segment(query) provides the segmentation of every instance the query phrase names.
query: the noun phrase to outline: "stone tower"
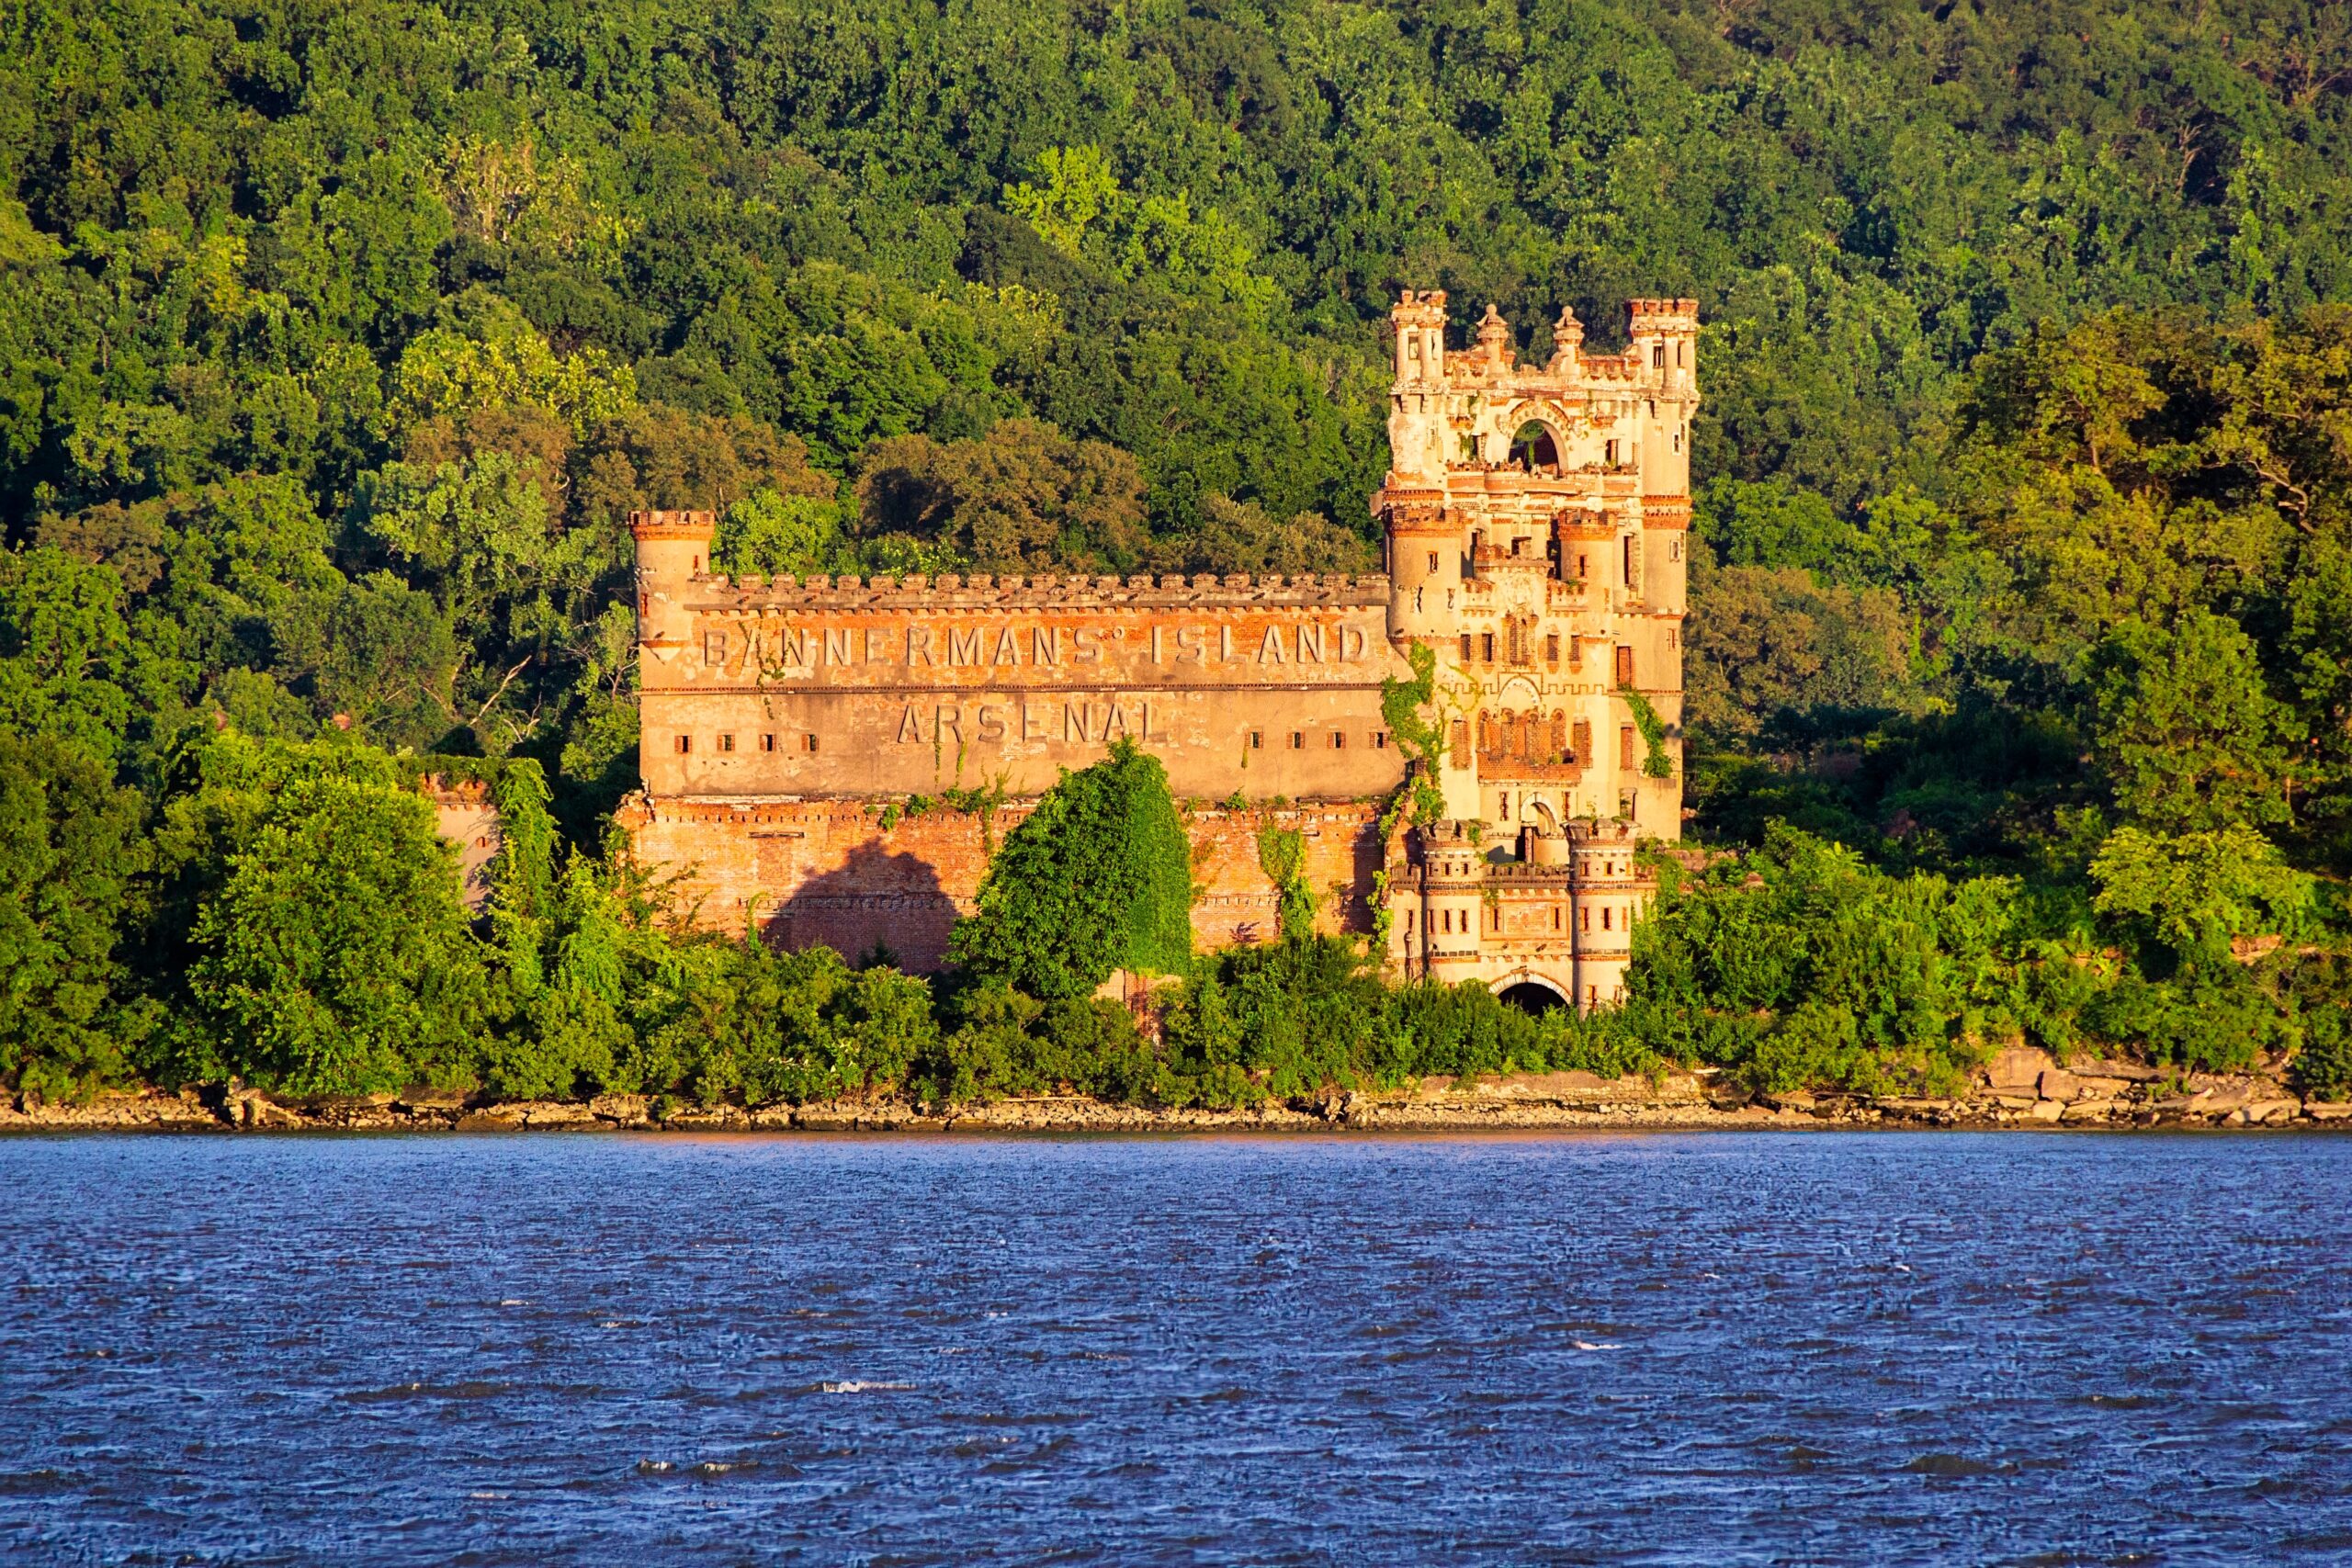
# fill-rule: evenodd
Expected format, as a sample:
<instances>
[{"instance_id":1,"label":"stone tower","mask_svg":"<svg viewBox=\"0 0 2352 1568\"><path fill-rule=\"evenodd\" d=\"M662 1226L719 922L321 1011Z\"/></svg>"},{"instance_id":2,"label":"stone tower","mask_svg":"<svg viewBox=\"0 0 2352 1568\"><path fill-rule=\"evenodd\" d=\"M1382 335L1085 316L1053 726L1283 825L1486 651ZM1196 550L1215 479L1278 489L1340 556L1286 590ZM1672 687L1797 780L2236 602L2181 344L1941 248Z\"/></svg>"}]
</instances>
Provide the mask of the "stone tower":
<instances>
[{"instance_id":1,"label":"stone tower","mask_svg":"<svg viewBox=\"0 0 2352 1568\"><path fill-rule=\"evenodd\" d=\"M1448 353L1444 293L1407 291L1392 312L1396 358L1389 422L1393 468L1372 503L1387 531L1390 639L1436 654L1435 707L1442 743L1434 770L1444 818L1406 833L1390 864L1391 960L1408 975L1553 993L1588 1010L1622 999L1632 926L1656 888L1634 858L1638 839L1679 839L1681 813L1681 624L1684 617L1690 419L1697 406L1695 300L1634 299L1626 352L1589 355L1574 311L1563 310L1547 363L1520 364L1511 330L1490 304L1467 351Z\"/></svg>"}]
</instances>

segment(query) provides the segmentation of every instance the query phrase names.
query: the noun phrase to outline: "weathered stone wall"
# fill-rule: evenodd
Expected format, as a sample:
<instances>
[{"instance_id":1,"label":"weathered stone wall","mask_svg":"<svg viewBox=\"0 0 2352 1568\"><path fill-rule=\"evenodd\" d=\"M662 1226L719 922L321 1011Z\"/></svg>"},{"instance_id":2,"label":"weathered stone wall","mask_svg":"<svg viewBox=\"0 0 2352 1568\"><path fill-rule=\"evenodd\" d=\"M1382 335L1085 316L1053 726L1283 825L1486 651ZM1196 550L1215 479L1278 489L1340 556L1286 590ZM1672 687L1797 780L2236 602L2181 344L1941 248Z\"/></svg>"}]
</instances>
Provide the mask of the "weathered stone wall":
<instances>
[{"instance_id":1,"label":"weathered stone wall","mask_svg":"<svg viewBox=\"0 0 2352 1568\"><path fill-rule=\"evenodd\" d=\"M658 540L639 591L648 632L640 671L643 782L655 798L791 795L889 799L1001 783L1012 796L1034 795L1122 736L1146 745L1164 762L1178 795L1344 799L1395 785L1403 767L1379 713L1382 679L1409 672L1386 642L1385 579L895 579L736 582L662 559Z\"/></svg>"},{"instance_id":2,"label":"weathered stone wall","mask_svg":"<svg viewBox=\"0 0 2352 1568\"><path fill-rule=\"evenodd\" d=\"M468 908L479 911L486 902L491 891L487 872L503 841L500 816L486 786L476 781L450 781L435 776L424 780L424 793L435 810L437 836L456 849L462 897Z\"/></svg>"},{"instance_id":3,"label":"weathered stone wall","mask_svg":"<svg viewBox=\"0 0 2352 1568\"><path fill-rule=\"evenodd\" d=\"M910 816L868 800L730 802L639 796L623 810L638 856L677 877L677 901L705 925L737 931L752 927L780 946L828 945L854 958L885 946L908 968L928 972L938 968L956 919L970 912L991 846L1029 813L1031 803L1013 803L987 814L936 806ZM1325 930L1369 931L1373 920L1367 896L1381 863L1376 803L1334 802L1234 810L1203 805L1188 810L1194 880L1202 892L1192 911L1197 942L1204 949L1272 939L1279 895L1258 863L1257 834L1267 821L1300 833L1307 855L1304 874L1321 899Z\"/></svg>"}]
</instances>

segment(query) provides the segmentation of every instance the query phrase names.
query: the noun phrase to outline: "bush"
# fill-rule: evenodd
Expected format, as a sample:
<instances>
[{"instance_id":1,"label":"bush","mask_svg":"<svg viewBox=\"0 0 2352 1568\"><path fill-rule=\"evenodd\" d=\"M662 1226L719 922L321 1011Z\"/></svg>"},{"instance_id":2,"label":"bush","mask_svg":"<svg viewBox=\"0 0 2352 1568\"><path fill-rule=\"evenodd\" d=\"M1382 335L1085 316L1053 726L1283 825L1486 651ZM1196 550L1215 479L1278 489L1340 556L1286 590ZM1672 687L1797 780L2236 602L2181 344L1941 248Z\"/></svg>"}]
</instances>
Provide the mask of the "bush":
<instances>
[{"instance_id":1,"label":"bush","mask_svg":"<svg viewBox=\"0 0 2352 1568\"><path fill-rule=\"evenodd\" d=\"M1163 975L1184 973L1191 962L1190 841L1169 793L1163 766L1123 737L1103 761L1075 773L1066 773L996 851L979 886L975 914L957 923L950 958L980 977L1003 981L1041 998L1057 999L1089 996L1117 968Z\"/></svg>"},{"instance_id":2,"label":"bush","mask_svg":"<svg viewBox=\"0 0 2352 1568\"><path fill-rule=\"evenodd\" d=\"M344 777L297 779L278 794L250 841L230 859L226 878L197 913L190 985L199 1026L209 1033L213 1059L254 1085L301 1094L388 1091L419 1080L469 1084L472 1052L487 1023L483 953L467 929L451 852L436 839L434 808L413 792Z\"/></svg>"}]
</instances>

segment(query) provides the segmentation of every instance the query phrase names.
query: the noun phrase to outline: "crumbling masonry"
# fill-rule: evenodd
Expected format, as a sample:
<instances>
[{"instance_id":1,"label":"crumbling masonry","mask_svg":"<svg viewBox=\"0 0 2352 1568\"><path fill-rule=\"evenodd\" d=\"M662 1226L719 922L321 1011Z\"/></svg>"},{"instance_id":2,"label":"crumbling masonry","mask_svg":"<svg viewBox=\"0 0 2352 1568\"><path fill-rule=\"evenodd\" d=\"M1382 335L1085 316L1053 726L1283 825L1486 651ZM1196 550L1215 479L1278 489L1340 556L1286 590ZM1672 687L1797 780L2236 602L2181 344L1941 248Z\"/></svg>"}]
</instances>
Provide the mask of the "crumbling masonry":
<instances>
[{"instance_id":1,"label":"crumbling masonry","mask_svg":"<svg viewBox=\"0 0 2352 1568\"><path fill-rule=\"evenodd\" d=\"M989 849L1065 768L1084 767L1124 735L1161 758L1194 836L1195 931L1204 948L1273 938L1279 896L1258 863L1256 829L1270 818L1302 834L1328 927L1386 934L1386 961L1396 975L1483 983L1521 1001L1603 1007L1622 998L1631 930L1656 887L1635 854L1639 840L1678 838L1690 425L1697 402L1695 301L1635 299L1626 353L1586 354L1577 317L1563 311L1548 363L1520 365L1509 328L1490 306L1469 351L1447 352L1444 294L1407 292L1396 309L1390 473L1371 504L1385 527L1387 573L1365 577L855 577L732 581L710 571L711 513L637 513L642 788L621 814L641 859L668 868L700 919L794 946L825 942L856 957L880 944L912 969L936 966L956 914L968 910ZM1383 716L1383 682L1411 680L1410 646L1434 652L1433 698L1419 714L1438 743L1425 761L1443 808L1433 822L1394 808L1414 758Z\"/></svg>"}]
</instances>

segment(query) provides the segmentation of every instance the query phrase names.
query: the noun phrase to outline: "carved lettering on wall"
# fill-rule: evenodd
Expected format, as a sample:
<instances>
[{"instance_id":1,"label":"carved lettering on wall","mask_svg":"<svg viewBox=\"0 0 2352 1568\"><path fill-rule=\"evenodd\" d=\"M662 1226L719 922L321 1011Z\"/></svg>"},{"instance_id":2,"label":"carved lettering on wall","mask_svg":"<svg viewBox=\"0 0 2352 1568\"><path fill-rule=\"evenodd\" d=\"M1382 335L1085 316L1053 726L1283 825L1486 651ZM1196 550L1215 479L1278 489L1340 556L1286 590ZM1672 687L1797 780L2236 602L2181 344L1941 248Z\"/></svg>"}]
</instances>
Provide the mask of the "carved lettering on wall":
<instances>
[{"instance_id":1,"label":"carved lettering on wall","mask_svg":"<svg viewBox=\"0 0 2352 1568\"><path fill-rule=\"evenodd\" d=\"M1012 741L1102 744L1125 737L1142 742L1163 742L1171 739L1164 728L1166 709L1148 699L1111 692L1038 702L1010 698L958 703L904 703L893 739L899 745L934 746L947 740L961 748L967 729L979 745L1001 748Z\"/></svg>"},{"instance_id":2,"label":"carved lettering on wall","mask_svg":"<svg viewBox=\"0 0 2352 1568\"><path fill-rule=\"evenodd\" d=\"M1364 626L1327 621L1262 622L1254 635L1227 622L1136 627L1063 626L984 621L887 627L783 622L774 615L742 615L703 626L704 663L730 676L772 679L813 678L820 671L1047 668L1117 663L1131 669L1233 664L1288 670L1365 663L1373 640Z\"/></svg>"}]
</instances>

